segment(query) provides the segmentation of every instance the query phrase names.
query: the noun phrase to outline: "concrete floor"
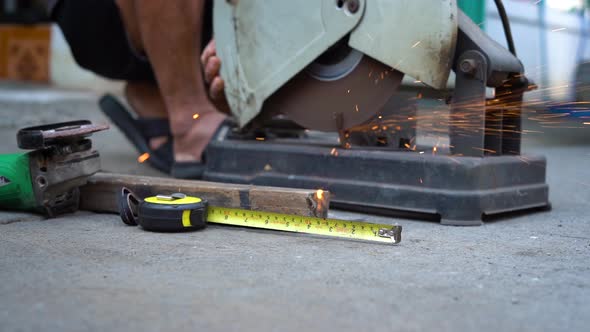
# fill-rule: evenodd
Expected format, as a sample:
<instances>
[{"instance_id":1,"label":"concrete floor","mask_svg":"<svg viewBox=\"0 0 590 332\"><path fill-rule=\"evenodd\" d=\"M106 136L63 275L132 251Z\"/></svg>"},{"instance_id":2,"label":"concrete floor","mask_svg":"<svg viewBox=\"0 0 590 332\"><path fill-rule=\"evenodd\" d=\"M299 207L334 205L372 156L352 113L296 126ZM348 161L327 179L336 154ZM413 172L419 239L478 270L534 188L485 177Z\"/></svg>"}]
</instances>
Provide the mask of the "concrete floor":
<instances>
[{"instance_id":1,"label":"concrete floor","mask_svg":"<svg viewBox=\"0 0 590 332\"><path fill-rule=\"evenodd\" d=\"M446 227L430 222L388 218L333 211L334 217L400 224L404 226L404 241L396 247L273 232L212 226L205 231L187 234L155 234L124 226L116 216L83 212L50 220L24 213L0 212L0 331L130 331L178 331L182 330L223 331L241 330L312 331L424 331L587 331L590 320L590 192L590 135L570 132L534 137L526 142L526 153L544 153L548 158L553 211L511 217L469 228ZM131 173L157 173L135 163L136 153L115 129L95 136L95 145L102 153L105 170ZM13 118L0 123L1 152L15 151L14 135L22 115L16 102L1 112ZM89 101L78 117L100 118Z\"/></svg>"}]
</instances>

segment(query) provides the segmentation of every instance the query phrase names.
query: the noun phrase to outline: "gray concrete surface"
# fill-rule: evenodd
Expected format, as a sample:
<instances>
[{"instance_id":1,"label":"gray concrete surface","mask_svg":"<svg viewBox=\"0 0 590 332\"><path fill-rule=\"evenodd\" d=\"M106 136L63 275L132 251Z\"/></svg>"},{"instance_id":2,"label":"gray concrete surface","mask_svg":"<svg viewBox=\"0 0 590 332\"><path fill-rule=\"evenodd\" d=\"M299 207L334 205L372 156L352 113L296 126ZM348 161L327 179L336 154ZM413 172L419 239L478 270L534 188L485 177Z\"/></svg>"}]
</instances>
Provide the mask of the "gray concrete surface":
<instances>
[{"instance_id":1,"label":"gray concrete surface","mask_svg":"<svg viewBox=\"0 0 590 332\"><path fill-rule=\"evenodd\" d=\"M538 135L527 140L526 152L546 154L549 160L549 178L553 208L551 212L514 216L471 228L446 227L430 222L378 217L338 211L331 212L334 217L403 224L405 241L396 247L262 231L213 226L203 231L189 234L155 234L124 226L116 216L83 212L50 220L24 213L0 212L0 331L308 331L587 331L590 324L590 183L590 135L571 130L555 135ZM96 147L102 152L105 170L157 174L135 162L136 153L116 130L95 136ZM0 127L1 152L14 151L15 124L22 120L4 121ZM80 109L80 117L100 115Z\"/></svg>"}]
</instances>

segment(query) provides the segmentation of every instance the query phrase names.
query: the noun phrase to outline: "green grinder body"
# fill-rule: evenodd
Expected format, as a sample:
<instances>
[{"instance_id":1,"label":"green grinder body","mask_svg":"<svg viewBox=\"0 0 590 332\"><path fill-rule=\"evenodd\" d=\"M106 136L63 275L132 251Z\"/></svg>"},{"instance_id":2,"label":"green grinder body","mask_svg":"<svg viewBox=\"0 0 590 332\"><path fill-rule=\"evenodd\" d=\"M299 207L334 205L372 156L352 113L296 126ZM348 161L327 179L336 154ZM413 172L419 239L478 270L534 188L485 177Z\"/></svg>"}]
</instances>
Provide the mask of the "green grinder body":
<instances>
[{"instance_id":1,"label":"green grinder body","mask_svg":"<svg viewBox=\"0 0 590 332\"><path fill-rule=\"evenodd\" d=\"M37 204L31 178L30 165L30 159L28 153L20 154L4 154L0 155L0 209L7 210L32 210L36 208Z\"/></svg>"}]
</instances>

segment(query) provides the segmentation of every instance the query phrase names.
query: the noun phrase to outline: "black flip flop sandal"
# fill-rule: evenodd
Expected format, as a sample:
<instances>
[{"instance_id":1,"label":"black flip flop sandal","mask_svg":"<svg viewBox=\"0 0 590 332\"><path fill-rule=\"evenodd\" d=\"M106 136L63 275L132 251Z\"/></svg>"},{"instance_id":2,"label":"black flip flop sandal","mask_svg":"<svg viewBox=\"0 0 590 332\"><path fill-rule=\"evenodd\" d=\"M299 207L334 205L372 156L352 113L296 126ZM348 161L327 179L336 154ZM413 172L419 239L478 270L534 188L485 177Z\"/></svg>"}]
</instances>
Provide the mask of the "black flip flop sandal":
<instances>
[{"instance_id":1,"label":"black flip flop sandal","mask_svg":"<svg viewBox=\"0 0 590 332\"><path fill-rule=\"evenodd\" d=\"M100 99L99 104L102 111L124 134L132 143L136 148L140 154L149 153L150 157L147 161L155 168L176 178L187 179L201 179L206 168L205 165L207 149L203 154L202 162L174 162L173 140L167 119L135 119L123 105L113 95L105 95ZM168 141L156 150L152 150L148 144L151 138L168 136ZM235 122L230 119L226 119L220 125L212 137L213 140L218 136L223 129L235 127Z\"/></svg>"},{"instance_id":2,"label":"black flip flop sandal","mask_svg":"<svg viewBox=\"0 0 590 332\"><path fill-rule=\"evenodd\" d=\"M126 108L112 95L105 95L100 99L99 104L102 111L123 133L132 144L133 144L140 154L149 153L148 163L155 168L165 173L171 173L172 167L174 160L172 138L168 119L160 119L134 118ZM149 142L151 139L158 137L168 137L168 141L156 150L151 149Z\"/></svg>"}]
</instances>

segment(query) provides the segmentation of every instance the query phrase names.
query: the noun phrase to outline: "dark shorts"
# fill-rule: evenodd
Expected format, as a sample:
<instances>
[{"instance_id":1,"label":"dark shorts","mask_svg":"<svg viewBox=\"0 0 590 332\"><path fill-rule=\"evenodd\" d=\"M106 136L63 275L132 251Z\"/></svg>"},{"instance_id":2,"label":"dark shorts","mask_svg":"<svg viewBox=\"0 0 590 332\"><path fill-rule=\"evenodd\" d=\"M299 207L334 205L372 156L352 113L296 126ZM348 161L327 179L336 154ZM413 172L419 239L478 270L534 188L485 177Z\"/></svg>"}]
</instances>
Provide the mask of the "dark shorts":
<instances>
[{"instance_id":1,"label":"dark shorts","mask_svg":"<svg viewBox=\"0 0 590 332\"><path fill-rule=\"evenodd\" d=\"M60 27L70 47L75 60L83 68L110 79L132 81L155 81L154 73L148 59L140 54L131 46L126 33L118 7L114 0L61 0L54 9L52 13L52 18ZM203 25L203 48L212 36L212 1L207 0L206 5Z\"/></svg>"}]
</instances>

